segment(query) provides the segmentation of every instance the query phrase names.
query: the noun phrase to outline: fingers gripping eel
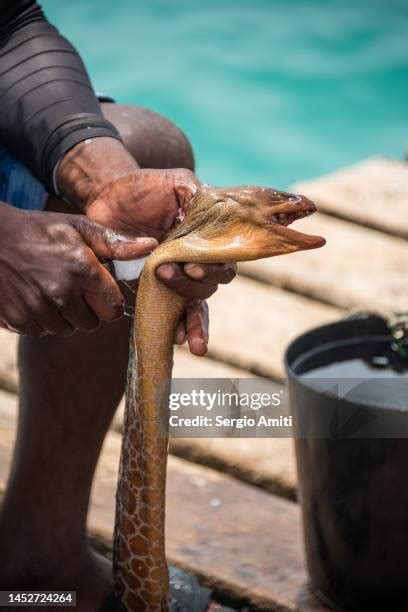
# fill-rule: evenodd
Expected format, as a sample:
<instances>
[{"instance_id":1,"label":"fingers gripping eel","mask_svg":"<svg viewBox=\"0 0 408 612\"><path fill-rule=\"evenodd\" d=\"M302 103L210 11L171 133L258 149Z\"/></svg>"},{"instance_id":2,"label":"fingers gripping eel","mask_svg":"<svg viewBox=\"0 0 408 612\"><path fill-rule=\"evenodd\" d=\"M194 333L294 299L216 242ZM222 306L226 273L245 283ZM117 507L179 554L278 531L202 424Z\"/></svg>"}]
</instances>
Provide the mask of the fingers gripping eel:
<instances>
[{"instance_id":1,"label":"fingers gripping eel","mask_svg":"<svg viewBox=\"0 0 408 612\"><path fill-rule=\"evenodd\" d=\"M302 197L270 189L247 187L219 189L203 185L193 198L184 220L169 233L166 239L148 258L140 279L135 314L135 325L129 366L124 429L118 488L114 544L114 568L116 587L123 609L129 612L168 612L168 574L164 543L166 470L168 439L158 427L164 405L166 420L173 359L173 337L175 328L184 309L185 299L170 290L155 277L155 270L160 264L171 262L216 263L244 261L320 247L325 239L300 233L286 227L293 221L313 213L316 209L313 203Z\"/></svg>"}]
</instances>

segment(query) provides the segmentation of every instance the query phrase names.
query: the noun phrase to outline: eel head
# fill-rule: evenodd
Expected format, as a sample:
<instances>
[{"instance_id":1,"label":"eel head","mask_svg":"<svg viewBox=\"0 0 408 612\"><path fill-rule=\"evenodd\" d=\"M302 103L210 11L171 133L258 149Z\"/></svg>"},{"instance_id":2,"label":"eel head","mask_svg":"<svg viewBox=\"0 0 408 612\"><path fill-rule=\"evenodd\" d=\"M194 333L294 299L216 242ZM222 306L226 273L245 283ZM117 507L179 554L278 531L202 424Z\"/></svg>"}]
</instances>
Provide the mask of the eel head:
<instances>
[{"instance_id":1,"label":"eel head","mask_svg":"<svg viewBox=\"0 0 408 612\"><path fill-rule=\"evenodd\" d=\"M325 238L302 233L288 227L292 222L313 214L316 210L315 204L305 197L268 188L248 186L225 188L217 188L203 184L194 196L182 222L168 234L166 241L179 239L190 249L191 253L214 253L212 260L227 261L242 261L274 256L297 251L318 248L325 244Z\"/></svg>"}]
</instances>

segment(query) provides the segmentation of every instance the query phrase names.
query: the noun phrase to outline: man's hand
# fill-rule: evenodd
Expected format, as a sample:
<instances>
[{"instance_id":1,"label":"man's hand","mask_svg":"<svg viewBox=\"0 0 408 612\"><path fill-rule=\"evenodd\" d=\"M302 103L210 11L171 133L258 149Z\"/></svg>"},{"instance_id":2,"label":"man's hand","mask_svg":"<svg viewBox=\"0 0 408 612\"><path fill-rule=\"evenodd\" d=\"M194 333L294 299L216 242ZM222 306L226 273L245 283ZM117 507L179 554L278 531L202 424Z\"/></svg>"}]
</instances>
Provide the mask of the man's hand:
<instances>
[{"instance_id":1,"label":"man's hand","mask_svg":"<svg viewBox=\"0 0 408 612\"><path fill-rule=\"evenodd\" d=\"M185 169L163 170L141 169L119 141L106 138L97 138L87 145L82 143L70 151L61 162L57 178L58 184L65 198L79 205L90 219L100 224L129 234L142 233L161 240L178 219L182 218L200 183L194 173ZM175 341L180 344L187 338L191 352L197 355L206 354L208 338L208 310L204 300L215 292L218 284L230 282L237 272L233 264L213 265L172 264L158 267L157 277L171 288L189 299L185 314L176 331Z\"/></svg>"},{"instance_id":2,"label":"man's hand","mask_svg":"<svg viewBox=\"0 0 408 612\"><path fill-rule=\"evenodd\" d=\"M165 170L139 170L133 174L119 179L100 193L97 199L91 202L87 208L87 216L105 226L114 228L132 234L135 230L156 238L160 241L179 218L181 220L199 184L197 177L190 171L185 169ZM208 307L205 300L217 290L218 284L231 282L237 272L234 264L209 265L175 264L161 265L156 272L158 278L172 289L188 299L185 313L176 330L175 343L182 344L187 340L191 352L199 357L207 352L208 336Z\"/></svg>"},{"instance_id":3,"label":"man's hand","mask_svg":"<svg viewBox=\"0 0 408 612\"><path fill-rule=\"evenodd\" d=\"M90 332L99 326L100 320L111 321L123 315L123 297L117 284L97 258L97 256L113 259L132 259L147 255L158 245L153 238L130 238L119 233L102 227L83 216L42 212L23 212L6 205L0 204L0 290L2 297L0 304L0 325L22 334L41 336L48 334L68 335L77 329Z\"/></svg>"},{"instance_id":4,"label":"man's hand","mask_svg":"<svg viewBox=\"0 0 408 612\"><path fill-rule=\"evenodd\" d=\"M156 274L162 281L174 290L188 298L184 315L176 329L175 338L175 344L182 344L187 340L191 352L198 356L202 356L207 352L209 319L206 298L210 297L217 289L218 284L227 284L236 276L236 266L232 264L213 265L183 264L164 264L157 269Z\"/></svg>"}]
</instances>

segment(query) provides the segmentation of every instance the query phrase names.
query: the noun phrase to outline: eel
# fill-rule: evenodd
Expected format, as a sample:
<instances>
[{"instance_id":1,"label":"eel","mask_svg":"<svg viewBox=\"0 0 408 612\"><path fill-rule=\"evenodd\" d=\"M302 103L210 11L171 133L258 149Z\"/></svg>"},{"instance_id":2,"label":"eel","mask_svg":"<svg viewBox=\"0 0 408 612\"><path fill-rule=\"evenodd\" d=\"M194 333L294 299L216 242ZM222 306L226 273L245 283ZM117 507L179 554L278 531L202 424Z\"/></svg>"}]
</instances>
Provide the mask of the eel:
<instances>
[{"instance_id":1,"label":"eel","mask_svg":"<svg viewBox=\"0 0 408 612\"><path fill-rule=\"evenodd\" d=\"M316 212L316 205L305 197L266 188L247 186L220 189L203 184L193 197L182 221L169 232L165 239L147 259L140 278L135 310L134 331L131 342L131 355L129 364L123 439L116 504L116 515L114 541L114 571L116 592L120 600L122 609L128 612L169 612L169 584L165 548L165 495L168 442L167 432L168 404L173 361L173 340L175 328L183 312L186 300L171 290L157 279L155 271L159 265L170 262L214 263L237 262L275 256L322 246L326 242L321 237L304 234L288 228L289 223Z\"/></svg>"}]
</instances>

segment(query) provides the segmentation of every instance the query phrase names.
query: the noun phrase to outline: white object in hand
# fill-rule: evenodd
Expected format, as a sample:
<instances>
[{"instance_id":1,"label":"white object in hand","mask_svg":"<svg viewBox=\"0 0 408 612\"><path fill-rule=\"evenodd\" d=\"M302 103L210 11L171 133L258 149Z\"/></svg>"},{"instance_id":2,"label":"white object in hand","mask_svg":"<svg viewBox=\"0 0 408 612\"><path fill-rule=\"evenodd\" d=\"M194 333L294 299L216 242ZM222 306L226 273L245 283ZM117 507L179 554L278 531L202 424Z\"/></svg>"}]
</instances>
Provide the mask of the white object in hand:
<instances>
[{"instance_id":1,"label":"white object in hand","mask_svg":"<svg viewBox=\"0 0 408 612\"><path fill-rule=\"evenodd\" d=\"M138 259L125 261L119 260L113 260L112 262L115 272L115 276L117 280L129 281L134 280L139 278L147 257L143 257Z\"/></svg>"}]
</instances>

